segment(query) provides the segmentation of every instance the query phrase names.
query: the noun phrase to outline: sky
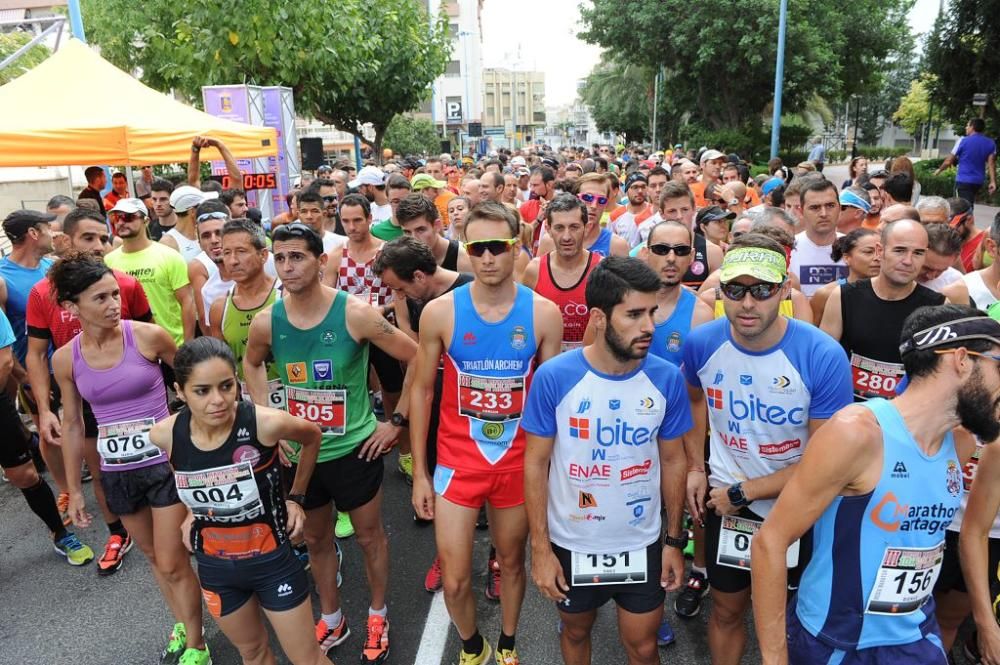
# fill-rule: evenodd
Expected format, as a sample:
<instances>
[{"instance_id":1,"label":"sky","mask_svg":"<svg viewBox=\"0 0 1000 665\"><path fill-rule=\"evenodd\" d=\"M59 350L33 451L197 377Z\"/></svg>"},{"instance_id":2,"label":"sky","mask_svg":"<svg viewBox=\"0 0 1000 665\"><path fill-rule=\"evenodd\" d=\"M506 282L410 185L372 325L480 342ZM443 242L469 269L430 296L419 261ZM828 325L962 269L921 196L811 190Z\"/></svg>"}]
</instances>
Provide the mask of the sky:
<instances>
[{"instance_id":1,"label":"sky","mask_svg":"<svg viewBox=\"0 0 1000 665\"><path fill-rule=\"evenodd\" d=\"M546 85L546 106L570 105L576 97L576 81L586 77L599 60L601 48L578 40L576 34L580 29L578 7L582 0L485 0L481 16L483 35L483 66L514 68L521 71L544 70ZM917 34L931 29L938 10L939 0L917 0L909 16L911 29Z\"/></svg>"}]
</instances>

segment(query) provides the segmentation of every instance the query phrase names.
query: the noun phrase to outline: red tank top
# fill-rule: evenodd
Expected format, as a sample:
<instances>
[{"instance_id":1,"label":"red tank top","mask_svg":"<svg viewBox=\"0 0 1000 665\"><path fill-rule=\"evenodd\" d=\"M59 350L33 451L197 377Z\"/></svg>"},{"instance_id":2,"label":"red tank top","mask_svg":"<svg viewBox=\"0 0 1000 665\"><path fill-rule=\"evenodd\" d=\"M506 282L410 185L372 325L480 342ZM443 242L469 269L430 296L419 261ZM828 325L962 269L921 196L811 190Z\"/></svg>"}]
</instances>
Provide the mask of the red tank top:
<instances>
[{"instance_id":1,"label":"red tank top","mask_svg":"<svg viewBox=\"0 0 1000 665\"><path fill-rule=\"evenodd\" d=\"M585 292L587 278L590 272L603 258L600 254L589 252L586 268L576 283L566 288L560 286L553 280L550 268L551 253L545 255L541 259L535 291L558 306L563 319L562 351L582 346L584 334L589 318L589 309L586 304Z\"/></svg>"}]
</instances>

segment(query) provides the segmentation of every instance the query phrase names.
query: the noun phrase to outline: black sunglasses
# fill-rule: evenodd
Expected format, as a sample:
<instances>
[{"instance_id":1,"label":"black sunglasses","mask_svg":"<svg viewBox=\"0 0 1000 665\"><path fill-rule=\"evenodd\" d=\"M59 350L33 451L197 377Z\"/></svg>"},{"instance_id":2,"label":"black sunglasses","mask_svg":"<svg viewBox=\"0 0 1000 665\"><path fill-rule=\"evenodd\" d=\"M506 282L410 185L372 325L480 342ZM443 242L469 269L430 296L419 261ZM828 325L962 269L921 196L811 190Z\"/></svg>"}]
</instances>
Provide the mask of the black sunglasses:
<instances>
[{"instance_id":1,"label":"black sunglasses","mask_svg":"<svg viewBox=\"0 0 1000 665\"><path fill-rule=\"evenodd\" d=\"M720 285L721 291L728 299L736 301L741 301L749 291L752 298L757 301L764 301L770 299L773 295L779 291L783 283L760 282L752 285L744 285L736 283L724 283Z\"/></svg>"},{"instance_id":2,"label":"black sunglasses","mask_svg":"<svg viewBox=\"0 0 1000 665\"><path fill-rule=\"evenodd\" d=\"M692 250L692 246L687 244L682 244L674 245L662 243L654 244L648 246L649 251L658 256L667 256L672 251L679 257L689 256Z\"/></svg>"},{"instance_id":3,"label":"black sunglasses","mask_svg":"<svg viewBox=\"0 0 1000 665\"><path fill-rule=\"evenodd\" d=\"M327 203L335 202L339 201L337 196L324 196L323 195L322 200Z\"/></svg>"}]
</instances>

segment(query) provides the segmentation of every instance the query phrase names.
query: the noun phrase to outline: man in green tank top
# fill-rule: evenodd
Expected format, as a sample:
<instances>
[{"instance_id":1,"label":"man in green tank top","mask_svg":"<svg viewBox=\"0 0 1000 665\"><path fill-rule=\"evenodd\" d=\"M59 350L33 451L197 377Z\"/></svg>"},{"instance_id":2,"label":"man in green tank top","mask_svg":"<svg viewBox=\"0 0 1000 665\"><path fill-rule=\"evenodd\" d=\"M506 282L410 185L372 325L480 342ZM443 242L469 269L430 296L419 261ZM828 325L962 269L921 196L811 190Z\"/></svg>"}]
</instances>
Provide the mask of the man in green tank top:
<instances>
[{"instance_id":1,"label":"man in green tank top","mask_svg":"<svg viewBox=\"0 0 1000 665\"><path fill-rule=\"evenodd\" d=\"M388 578L388 544L381 518L382 457L398 440L399 428L375 419L368 396L367 383L369 342L400 362L409 362L415 354L416 343L385 320L378 310L350 294L321 285L319 278L326 260L320 236L303 224L295 223L280 227L273 235L274 262L284 288L284 298L265 308L253 318L243 363L246 380L255 403L268 404L266 360L271 357L285 389L286 408L290 413L320 425L323 435L317 466L305 495L291 498L301 502L306 512L305 537L309 552L311 568L320 597L322 614L315 634L324 652L344 641L349 634L336 583L338 563L333 543L333 506L349 513L364 554L371 598L362 663L383 663L388 651L388 626L385 601ZM287 456L295 461L294 449Z\"/></svg>"}]
</instances>

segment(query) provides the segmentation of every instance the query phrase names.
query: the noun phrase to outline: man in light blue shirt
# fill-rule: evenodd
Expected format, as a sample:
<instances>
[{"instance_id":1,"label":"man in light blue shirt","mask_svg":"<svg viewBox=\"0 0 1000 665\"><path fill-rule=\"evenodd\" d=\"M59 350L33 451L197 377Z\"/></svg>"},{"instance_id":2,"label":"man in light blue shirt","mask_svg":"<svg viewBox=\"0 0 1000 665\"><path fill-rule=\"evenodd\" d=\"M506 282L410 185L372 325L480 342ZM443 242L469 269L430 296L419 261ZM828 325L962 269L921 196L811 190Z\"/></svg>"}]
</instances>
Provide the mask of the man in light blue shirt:
<instances>
[{"instance_id":1,"label":"man in light blue shirt","mask_svg":"<svg viewBox=\"0 0 1000 665\"><path fill-rule=\"evenodd\" d=\"M818 136L813 139L813 146L810 151L807 159L814 164L818 172L822 172L825 164L825 148L822 142L822 138Z\"/></svg>"},{"instance_id":2,"label":"man in light blue shirt","mask_svg":"<svg viewBox=\"0 0 1000 665\"><path fill-rule=\"evenodd\" d=\"M996 145L994 140L984 135L985 123L981 118L972 118L968 122L965 129L967 135L960 140L935 173L939 173L957 162L958 166L955 183L956 196L966 200L974 207L975 197L986 179L987 171L989 176L988 191L991 195L996 192Z\"/></svg>"}]
</instances>

